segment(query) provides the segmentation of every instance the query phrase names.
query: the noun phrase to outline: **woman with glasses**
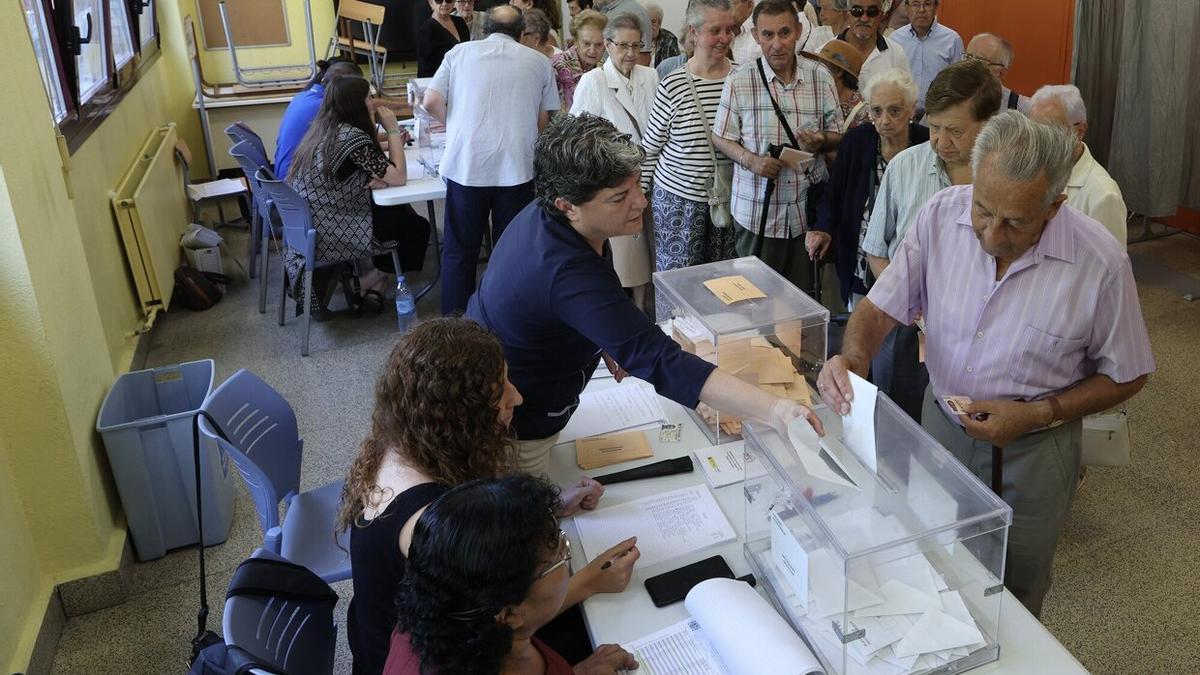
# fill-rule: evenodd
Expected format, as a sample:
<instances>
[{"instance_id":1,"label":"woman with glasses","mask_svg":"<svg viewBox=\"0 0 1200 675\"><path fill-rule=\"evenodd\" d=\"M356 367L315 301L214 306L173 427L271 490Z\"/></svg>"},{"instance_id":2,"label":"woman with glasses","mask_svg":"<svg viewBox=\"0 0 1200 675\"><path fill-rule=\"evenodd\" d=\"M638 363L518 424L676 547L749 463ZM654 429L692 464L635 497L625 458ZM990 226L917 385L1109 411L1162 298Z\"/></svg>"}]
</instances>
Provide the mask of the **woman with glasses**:
<instances>
[{"instance_id":1,"label":"woman with glasses","mask_svg":"<svg viewBox=\"0 0 1200 675\"><path fill-rule=\"evenodd\" d=\"M607 24L607 16L595 10L583 9L572 19L570 30L575 44L551 58L551 66L554 71L559 92L562 111L569 111L573 104L575 91L582 76L596 67L605 52L603 32Z\"/></svg>"},{"instance_id":2,"label":"woman with glasses","mask_svg":"<svg viewBox=\"0 0 1200 675\"><path fill-rule=\"evenodd\" d=\"M498 341L481 326L467 319L438 318L416 325L395 345L378 381L370 430L351 465L343 490L338 519L339 531L349 530L354 593L348 612L347 631L356 673L379 673L387 656L389 635L396 620L393 599L408 566L406 561L415 522L428 505L451 487L473 479L490 478L514 470L516 457L509 429L514 410L524 399L507 377L508 370ZM620 560L604 571L597 564L583 568L571 584L572 604L596 592L616 592L626 588L634 558ZM596 506L604 488L586 478L565 487L553 509L563 517Z\"/></svg>"},{"instance_id":3,"label":"woman with glasses","mask_svg":"<svg viewBox=\"0 0 1200 675\"><path fill-rule=\"evenodd\" d=\"M556 616L570 597L571 550L554 514L559 498L555 486L522 473L491 480L472 481L452 489L430 505L413 527L409 571L396 598L398 618L384 675L421 675L425 673L470 673L476 675L511 673L610 675L639 667L632 656L617 645L603 645L573 668L566 659L537 637L536 632ZM623 558L637 558L637 548L627 546ZM600 560L620 555L623 551L609 551L596 557Z\"/></svg>"},{"instance_id":4,"label":"woman with glasses","mask_svg":"<svg viewBox=\"0 0 1200 675\"><path fill-rule=\"evenodd\" d=\"M463 18L452 13L454 9L453 0L427 0L433 14L418 27L416 36L417 52L417 77L433 77L439 67L446 53L456 45L471 39L471 29Z\"/></svg>"},{"instance_id":5,"label":"woman with glasses","mask_svg":"<svg viewBox=\"0 0 1200 675\"><path fill-rule=\"evenodd\" d=\"M629 135L635 144L640 145L658 84L658 75L654 69L637 63L642 43L641 26L636 18L628 14L619 14L607 23L604 33L609 58L602 67L593 70L582 77L576 90L570 114L590 113L608 120L621 132ZM623 287L630 290L635 304L646 311L647 287L650 281L651 263L648 237L640 234L610 238L613 264Z\"/></svg>"},{"instance_id":6,"label":"woman with glasses","mask_svg":"<svg viewBox=\"0 0 1200 675\"><path fill-rule=\"evenodd\" d=\"M840 283L842 300L851 307L866 294L874 280L861 247L862 237L866 234L878 190L889 162L901 151L929 140L929 132L925 127L912 123L917 97L917 85L907 71L892 69L876 75L861 89L872 124L858 125L845 134L832 169L826 200L819 205L818 217L832 234L836 269Z\"/></svg>"}]
</instances>

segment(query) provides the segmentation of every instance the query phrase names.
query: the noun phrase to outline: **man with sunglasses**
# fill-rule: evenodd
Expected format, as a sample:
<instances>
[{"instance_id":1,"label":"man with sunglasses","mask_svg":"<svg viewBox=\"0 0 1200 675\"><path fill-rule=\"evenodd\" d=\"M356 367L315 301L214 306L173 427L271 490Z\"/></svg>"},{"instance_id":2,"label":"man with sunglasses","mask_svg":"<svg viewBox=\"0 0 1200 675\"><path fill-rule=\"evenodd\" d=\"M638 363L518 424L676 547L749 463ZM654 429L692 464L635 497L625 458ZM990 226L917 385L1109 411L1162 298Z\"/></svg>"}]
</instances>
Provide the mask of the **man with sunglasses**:
<instances>
[{"instance_id":1,"label":"man with sunglasses","mask_svg":"<svg viewBox=\"0 0 1200 675\"><path fill-rule=\"evenodd\" d=\"M939 23L935 17L941 0L905 0L910 20L909 24L900 27L889 38L902 46L908 58L913 77L918 86L918 98L915 118L920 119L924 111L925 94L934 77L943 69L961 59L964 52L963 41L957 32Z\"/></svg>"},{"instance_id":2,"label":"man with sunglasses","mask_svg":"<svg viewBox=\"0 0 1200 675\"><path fill-rule=\"evenodd\" d=\"M850 18L849 27L839 35L838 39L848 42L864 56L864 62L859 74L859 81L864 83L869 81L877 74L892 68L898 68L910 73L910 65L904 49L899 43L882 35L880 28L886 17L886 9L891 5L884 6L885 0L833 0L839 5L845 6Z\"/></svg>"},{"instance_id":3,"label":"man with sunglasses","mask_svg":"<svg viewBox=\"0 0 1200 675\"><path fill-rule=\"evenodd\" d=\"M989 33L980 33L971 40L963 54L963 59L974 60L986 65L1001 84L1002 89L1000 106L997 112L1001 112L1007 109L1014 109L1027 114L1032 104L1031 98L1012 91L1003 85L1003 79L1011 67L1014 55L1011 43L999 36Z\"/></svg>"}]
</instances>

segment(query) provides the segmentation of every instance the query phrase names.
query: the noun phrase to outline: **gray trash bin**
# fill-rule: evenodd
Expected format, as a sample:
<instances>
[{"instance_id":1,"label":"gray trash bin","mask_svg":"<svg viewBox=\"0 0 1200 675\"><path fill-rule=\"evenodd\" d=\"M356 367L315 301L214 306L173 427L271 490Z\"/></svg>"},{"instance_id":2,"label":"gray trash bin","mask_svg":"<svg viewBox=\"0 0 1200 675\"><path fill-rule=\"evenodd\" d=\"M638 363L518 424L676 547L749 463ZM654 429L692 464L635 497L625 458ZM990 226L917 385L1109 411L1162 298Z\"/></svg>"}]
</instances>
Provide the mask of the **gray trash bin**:
<instances>
[{"instance_id":1,"label":"gray trash bin","mask_svg":"<svg viewBox=\"0 0 1200 675\"><path fill-rule=\"evenodd\" d=\"M192 418L212 389L215 363L210 359L126 373L118 378L104 400L97 422L97 431L101 433L138 558L143 561L162 557L168 550L198 542L195 502ZM234 484L228 455L211 443L201 442L201 455L205 546L225 541L232 523Z\"/></svg>"}]
</instances>

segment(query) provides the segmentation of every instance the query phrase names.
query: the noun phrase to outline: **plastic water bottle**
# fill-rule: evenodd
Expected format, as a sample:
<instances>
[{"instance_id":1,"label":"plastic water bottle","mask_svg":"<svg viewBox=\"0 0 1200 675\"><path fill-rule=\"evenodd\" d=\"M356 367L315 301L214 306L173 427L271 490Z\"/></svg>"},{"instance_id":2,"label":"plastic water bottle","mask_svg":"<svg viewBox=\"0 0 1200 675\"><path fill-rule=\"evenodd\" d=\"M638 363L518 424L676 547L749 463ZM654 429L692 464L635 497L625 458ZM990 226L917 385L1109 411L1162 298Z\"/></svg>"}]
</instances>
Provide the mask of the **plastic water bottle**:
<instances>
[{"instance_id":1,"label":"plastic water bottle","mask_svg":"<svg viewBox=\"0 0 1200 675\"><path fill-rule=\"evenodd\" d=\"M417 323L417 314L414 297L408 287L403 274L397 274L396 296L395 300L399 333L404 334Z\"/></svg>"}]
</instances>

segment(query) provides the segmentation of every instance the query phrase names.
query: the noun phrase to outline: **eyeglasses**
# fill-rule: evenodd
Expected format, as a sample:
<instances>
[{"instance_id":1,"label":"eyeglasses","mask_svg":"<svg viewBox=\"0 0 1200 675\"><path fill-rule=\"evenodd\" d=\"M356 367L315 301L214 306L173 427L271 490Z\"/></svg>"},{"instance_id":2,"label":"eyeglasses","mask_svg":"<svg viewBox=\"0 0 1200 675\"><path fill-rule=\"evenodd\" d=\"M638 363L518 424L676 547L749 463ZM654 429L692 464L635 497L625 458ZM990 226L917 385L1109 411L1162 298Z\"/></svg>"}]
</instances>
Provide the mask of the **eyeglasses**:
<instances>
[{"instance_id":1,"label":"eyeglasses","mask_svg":"<svg viewBox=\"0 0 1200 675\"><path fill-rule=\"evenodd\" d=\"M994 62L982 57L968 52L964 52L961 58L962 61L971 60L976 61L991 67L1002 68L1007 66L1004 63Z\"/></svg>"},{"instance_id":2,"label":"eyeglasses","mask_svg":"<svg viewBox=\"0 0 1200 675\"><path fill-rule=\"evenodd\" d=\"M619 51L636 51L640 50L642 46L641 43L636 43L616 42L610 39L605 40L616 49Z\"/></svg>"},{"instance_id":3,"label":"eyeglasses","mask_svg":"<svg viewBox=\"0 0 1200 675\"><path fill-rule=\"evenodd\" d=\"M865 13L868 18L875 18L879 16L882 10L877 6L866 7L866 8L857 5L850 7L849 12L853 17L857 18L862 17Z\"/></svg>"},{"instance_id":4,"label":"eyeglasses","mask_svg":"<svg viewBox=\"0 0 1200 675\"><path fill-rule=\"evenodd\" d=\"M537 575L536 579L541 579L547 576L560 567L566 565L571 559L570 543L564 532L560 530L559 535L560 541L563 547L564 553L562 559L552 565Z\"/></svg>"},{"instance_id":5,"label":"eyeglasses","mask_svg":"<svg viewBox=\"0 0 1200 675\"><path fill-rule=\"evenodd\" d=\"M434 0L432 1L436 4L451 4L455 1L453 0Z\"/></svg>"}]
</instances>

